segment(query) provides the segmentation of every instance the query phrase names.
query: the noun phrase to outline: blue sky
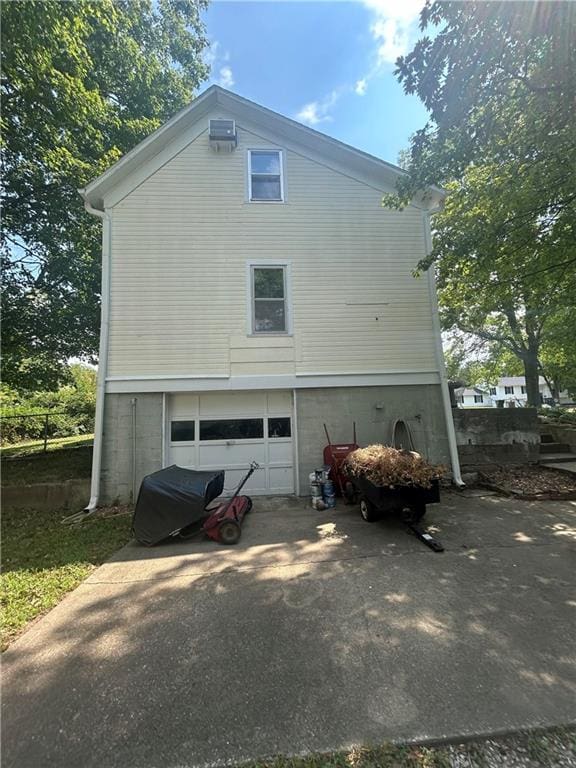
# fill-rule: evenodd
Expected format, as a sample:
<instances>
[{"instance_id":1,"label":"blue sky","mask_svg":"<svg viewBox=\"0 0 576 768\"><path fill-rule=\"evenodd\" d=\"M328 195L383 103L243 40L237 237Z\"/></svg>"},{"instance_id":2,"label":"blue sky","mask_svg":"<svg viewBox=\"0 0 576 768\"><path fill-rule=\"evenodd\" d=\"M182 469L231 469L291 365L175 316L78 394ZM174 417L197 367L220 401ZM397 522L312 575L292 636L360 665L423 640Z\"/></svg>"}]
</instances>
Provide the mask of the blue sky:
<instances>
[{"instance_id":1,"label":"blue sky","mask_svg":"<svg viewBox=\"0 0 576 768\"><path fill-rule=\"evenodd\" d=\"M408 146L409 136L426 122L427 112L416 97L406 96L393 74L395 57L408 51L418 36L418 16L423 0L374 0L305 2L296 0L291 2L224 0L213 0L204 16L211 45L208 59L212 67L211 83L215 82L265 106L309 125L340 140L391 162L396 162L399 150Z\"/></svg>"}]
</instances>

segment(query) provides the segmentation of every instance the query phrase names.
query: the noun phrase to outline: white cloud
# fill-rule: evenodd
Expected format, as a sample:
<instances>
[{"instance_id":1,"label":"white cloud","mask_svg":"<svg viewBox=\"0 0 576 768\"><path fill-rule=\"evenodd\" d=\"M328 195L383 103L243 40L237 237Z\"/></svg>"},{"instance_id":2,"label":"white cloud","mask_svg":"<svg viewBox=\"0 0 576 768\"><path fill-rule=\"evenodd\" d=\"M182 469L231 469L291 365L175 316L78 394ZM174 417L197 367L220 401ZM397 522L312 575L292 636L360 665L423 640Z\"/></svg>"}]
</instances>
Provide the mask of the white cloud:
<instances>
[{"instance_id":1,"label":"white cloud","mask_svg":"<svg viewBox=\"0 0 576 768\"><path fill-rule=\"evenodd\" d=\"M324 122L330 122L332 119L330 112L340 97L341 93L339 90L334 90L323 99L306 103L297 114L295 118L311 126L314 126Z\"/></svg>"},{"instance_id":2,"label":"white cloud","mask_svg":"<svg viewBox=\"0 0 576 768\"><path fill-rule=\"evenodd\" d=\"M355 83L354 90L357 95L362 96L366 93L369 81L381 71L383 67L394 63L398 57L406 54L412 45L415 29L415 23L418 19L424 0L362 0L363 4L371 13L370 32L376 44L374 63L370 70Z\"/></svg>"},{"instance_id":3,"label":"white cloud","mask_svg":"<svg viewBox=\"0 0 576 768\"><path fill-rule=\"evenodd\" d=\"M398 57L408 52L410 45L413 24L417 21L423 5L422 0L363 0L363 5L373 12L373 20L370 28L373 38L378 43L377 54L377 61L378 65L394 63Z\"/></svg>"},{"instance_id":4,"label":"white cloud","mask_svg":"<svg viewBox=\"0 0 576 768\"><path fill-rule=\"evenodd\" d=\"M212 68L218 56L218 52L221 44L217 41L213 41L208 48L205 49L203 53L203 60L208 66Z\"/></svg>"},{"instance_id":5,"label":"white cloud","mask_svg":"<svg viewBox=\"0 0 576 768\"><path fill-rule=\"evenodd\" d=\"M225 88L232 88L235 83L233 72L231 67L228 62L230 61L230 53L226 50L222 50L221 44L216 40L211 43L208 49L206 49L203 55L204 62L210 67L211 71L210 83L215 83Z\"/></svg>"},{"instance_id":6,"label":"white cloud","mask_svg":"<svg viewBox=\"0 0 576 768\"><path fill-rule=\"evenodd\" d=\"M229 88L233 87L234 83L234 79L232 70L230 66L224 66L220 68L219 72L220 78L219 76L218 84L224 88Z\"/></svg>"}]
</instances>

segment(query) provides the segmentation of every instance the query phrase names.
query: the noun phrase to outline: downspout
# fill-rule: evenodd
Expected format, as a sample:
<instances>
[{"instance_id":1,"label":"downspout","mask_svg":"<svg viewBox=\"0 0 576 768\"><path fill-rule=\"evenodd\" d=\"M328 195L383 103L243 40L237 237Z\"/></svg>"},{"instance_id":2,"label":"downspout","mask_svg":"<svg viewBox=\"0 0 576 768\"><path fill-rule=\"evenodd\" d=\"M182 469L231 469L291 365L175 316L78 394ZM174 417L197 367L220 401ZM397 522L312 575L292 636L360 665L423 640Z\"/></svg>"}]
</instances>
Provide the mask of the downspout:
<instances>
[{"instance_id":1,"label":"downspout","mask_svg":"<svg viewBox=\"0 0 576 768\"><path fill-rule=\"evenodd\" d=\"M438 302L434 271L434 267L430 266L427 273L429 292L431 304L435 349L435 354L440 380L441 389L452 469L453 481L458 487L466 486L462 479L452 412L448 382L442 344L441 329L439 317ZM439 211L439 207L423 212L426 256L432 252L432 240L430 222L430 216Z\"/></svg>"},{"instance_id":2,"label":"downspout","mask_svg":"<svg viewBox=\"0 0 576 768\"><path fill-rule=\"evenodd\" d=\"M132 503L135 503L136 485L136 449L137 445L136 436L137 414L137 398L133 397L130 402L131 404L131 417L132 439L132 476L131 478L132 482L131 497Z\"/></svg>"},{"instance_id":3,"label":"downspout","mask_svg":"<svg viewBox=\"0 0 576 768\"><path fill-rule=\"evenodd\" d=\"M111 220L109 214L91 206L84 196L84 191L80 189L80 193L84 198L85 211L102 219L102 267L101 290L101 327L99 349L99 360L97 376L97 388L92 466L90 499L83 511L87 514L93 512L98 505L100 484L104 406L108 356L109 316L110 272L111 237Z\"/></svg>"}]
</instances>

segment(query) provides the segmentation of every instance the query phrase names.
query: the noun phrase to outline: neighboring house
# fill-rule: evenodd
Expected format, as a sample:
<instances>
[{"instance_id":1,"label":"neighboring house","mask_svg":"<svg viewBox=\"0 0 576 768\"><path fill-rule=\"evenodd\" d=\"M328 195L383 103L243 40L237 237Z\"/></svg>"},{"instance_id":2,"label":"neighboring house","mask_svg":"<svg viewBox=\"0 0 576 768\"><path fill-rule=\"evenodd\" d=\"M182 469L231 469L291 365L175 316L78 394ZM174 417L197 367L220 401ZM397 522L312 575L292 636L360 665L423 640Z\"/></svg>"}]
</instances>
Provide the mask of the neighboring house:
<instances>
[{"instance_id":1,"label":"neighboring house","mask_svg":"<svg viewBox=\"0 0 576 768\"><path fill-rule=\"evenodd\" d=\"M498 380L497 385L489 388L489 393L495 405L500 401L504 401L504 407L525 407L527 402L527 393L525 377L520 376L514 377L502 377ZM539 389L542 402L544 403L552 398L552 394L544 378L540 375L539 380Z\"/></svg>"},{"instance_id":2,"label":"neighboring house","mask_svg":"<svg viewBox=\"0 0 576 768\"><path fill-rule=\"evenodd\" d=\"M430 250L429 210L442 203L443 191L431 188L401 212L382 208L382 194L393 190L401 170L214 85L82 191L88 212L103 218L102 326L91 504L131 499L144 475L174 463L195 469L227 469L226 488L234 486L253 458L261 465L246 488L252 493L308 493L308 474L322 463L325 423L334 442L351 441L354 420L361 444L389 440L394 419L408 419L417 448L435 461L452 461L454 476L460 478L443 361L432 271L417 279L412 275L416 264Z\"/></svg>"},{"instance_id":3,"label":"neighboring house","mask_svg":"<svg viewBox=\"0 0 576 768\"><path fill-rule=\"evenodd\" d=\"M524 377L501 377L495 386L487 386L483 388L460 388L455 390L456 401L459 407L498 407L499 402L503 404L499 407L525 407L527 403L527 391ZM539 377L539 386L541 403L553 403L552 394L544 378ZM568 393L561 393L560 402L566 402L570 400Z\"/></svg>"},{"instance_id":4,"label":"neighboring house","mask_svg":"<svg viewBox=\"0 0 576 768\"><path fill-rule=\"evenodd\" d=\"M488 407L492 407L493 403L490 397L486 391L476 387L468 388L461 387L454 390L455 399L458 407L479 407L483 408Z\"/></svg>"}]
</instances>

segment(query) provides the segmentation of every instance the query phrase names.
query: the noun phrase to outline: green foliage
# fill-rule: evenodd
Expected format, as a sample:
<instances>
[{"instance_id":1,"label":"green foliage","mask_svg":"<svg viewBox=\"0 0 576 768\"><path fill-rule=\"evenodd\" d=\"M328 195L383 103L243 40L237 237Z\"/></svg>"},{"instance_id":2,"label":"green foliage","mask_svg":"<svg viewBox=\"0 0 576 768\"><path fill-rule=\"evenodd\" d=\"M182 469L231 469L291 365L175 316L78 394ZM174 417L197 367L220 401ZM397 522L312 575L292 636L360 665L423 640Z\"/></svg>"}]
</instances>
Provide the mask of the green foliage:
<instances>
[{"instance_id":1,"label":"green foliage","mask_svg":"<svg viewBox=\"0 0 576 768\"><path fill-rule=\"evenodd\" d=\"M543 408L539 410L539 414L552 421L556 421L563 424L572 425L576 426L576 411L560 407L556 408Z\"/></svg>"},{"instance_id":2,"label":"green foliage","mask_svg":"<svg viewBox=\"0 0 576 768\"><path fill-rule=\"evenodd\" d=\"M207 43L200 15L206 0L78 0L71 2L29 0L2 4L2 146L4 203L2 224L3 310L3 380L16 388L34 390L52 388L66 378L66 362L71 356L94 360L98 343L100 275L100 223L86 213L77 190L97 176L188 102L208 72L201 55Z\"/></svg>"},{"instance_id":3,"label":"green foliage","mask_svg":"<svg viewBox=\"0 0 576 768\"><path fill-rule=\"evenodd\" d=\"M417 93L430 111L430 122L412 138L408 175L399 181L396 195L385 197L385 204L398 207L429 184L439 184L450 189L444 210L433 219L436 235L433 253L418 265L423 270L437 263L444 329L458 329L512 352L523 363L530 403L538 403L539 355L548 345L551 357L560 358L558 332L563 312L573 319L576 302L576 198L572 175L576 164L576 134L573 117L576 101L576 5L569 3L479 3L427 2L421 16L422 31L431 26L436 35L421 37L410 54L398 60L396 72L407 93Z\"/></svg>"},{"instance_id":4,"label":"green foliage","mask_svg":"<svg viewBox=\"0 0 576 768\"><path fill-rule=\"evenodd\" d=\"M3 384L0 393L0 417L2 421L2 442L5 445L44 437L45 420L43 416L24 417L25 415L50 412L48 434L49 438L92 433L94 426L94 418L96 398L96 370L80 364L74 364L67 369L68 383L55 391L47 390L21 394ZM20 415L24 418L5 418Z\"/></svg>"}]
</instances>

